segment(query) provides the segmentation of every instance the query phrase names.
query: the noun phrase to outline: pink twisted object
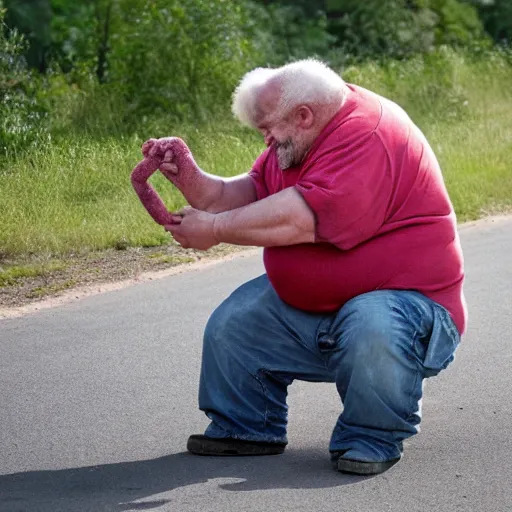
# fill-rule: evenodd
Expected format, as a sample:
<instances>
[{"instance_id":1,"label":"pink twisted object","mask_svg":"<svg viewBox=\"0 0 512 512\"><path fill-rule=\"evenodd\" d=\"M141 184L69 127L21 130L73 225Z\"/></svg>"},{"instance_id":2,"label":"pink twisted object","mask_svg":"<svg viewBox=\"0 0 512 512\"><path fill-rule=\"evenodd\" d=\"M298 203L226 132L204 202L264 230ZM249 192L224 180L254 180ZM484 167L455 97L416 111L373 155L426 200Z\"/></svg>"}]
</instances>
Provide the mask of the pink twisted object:
<instances>
[{"instance_id":1,"label":"pink twisted object","mask_svg":"<svg viewBox=\"0 0 512 512\"><path fill-rule=\"evenodd\" d=\"M191 166L193 170L197 167L187 146L181 139L173 137L156 140L157 139L151 139L142 145L142 151L144 158L133 170L131 174L131 183L144 207L155 221L161 225L174 224L171 214L168 210L158 194L148 181L152 174L158 170L163 162L164 156L168 159L172 159L176 171L175 173L161 169L160 170L165 177L180 189L181 181L177 175L177 168L187 172Z\"/></svg>"},{"instance_id":2,"label":"pink twisted object","mask_svg":"<svg viewBox=\"0 0 512 512\"><path fill-rule=\"evenodd\" d=\"M161 162L161 158L148 156L133 169L131 176L131 182L140 200L145 208L151 216L158 224L162 225L173 224L171 214L168 210L160 197L153 187L147 181L150 177L158 168Z\"/></svg>"}]
</instances>

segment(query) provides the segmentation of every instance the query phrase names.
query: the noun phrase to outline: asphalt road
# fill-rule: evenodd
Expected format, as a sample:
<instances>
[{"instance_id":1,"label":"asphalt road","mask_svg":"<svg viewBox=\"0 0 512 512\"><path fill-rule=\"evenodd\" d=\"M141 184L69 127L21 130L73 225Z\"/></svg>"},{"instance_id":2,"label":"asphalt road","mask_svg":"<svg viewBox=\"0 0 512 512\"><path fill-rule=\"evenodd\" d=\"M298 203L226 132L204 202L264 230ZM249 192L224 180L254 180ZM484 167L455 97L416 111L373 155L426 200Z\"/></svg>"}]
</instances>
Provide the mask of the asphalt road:
<instances>
[{"instance_id":1,"label":"asphalt road","mask_svg":"<svg viewBox=\"0 0 512 512\"><path fill-rule=\"evenodd\" d=\"M244 256L225 263L134 286L21 317L0 321L0 512L111 512L147 510L190 512L299 511L429 512L468 511L512 512L512 337L512 220L497 220L461 227L467 274L466 289L470 315L469 328L452 366L440 376L426 382L421 434L406 442L404 458L398 465L380 476L363 478L341 474L331 470L327 450L330 433L341 407L333 384L294 383L290 389L290 412L289 445L284 455L258 458L216 458L192 456L184 451L188 434L202 432L207 422L196 406L202 331L210 312L231 291L246 280L263 272L260 255Z\"/></svg>"}]
</instances>

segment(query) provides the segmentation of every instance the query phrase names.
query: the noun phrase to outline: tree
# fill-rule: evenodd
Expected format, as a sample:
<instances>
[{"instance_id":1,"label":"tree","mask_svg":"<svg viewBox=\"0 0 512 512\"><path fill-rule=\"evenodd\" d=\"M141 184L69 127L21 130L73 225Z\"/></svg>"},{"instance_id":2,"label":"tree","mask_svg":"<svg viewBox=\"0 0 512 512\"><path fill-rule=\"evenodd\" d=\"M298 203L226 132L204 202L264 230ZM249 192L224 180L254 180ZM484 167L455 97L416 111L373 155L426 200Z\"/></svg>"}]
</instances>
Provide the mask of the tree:
<instances>
[{"instance_id":1,"label":"tree","mask_svg":"<svg viewBox=\"0 0 512 512\"><path fill-rule=\"evenodd\" d=\"M52 24L52 42L53 56L64 71L69 73L76 69L84 68L95 73L100 83L105 83L108 73L108 62L113 19L112 13L115 0L90 0L86 2L75 2L68 0L53 0L54 17Z\"/></svg>"},{"instance_id":2,"label":"tree","mask_svg":"<svg viewBox=\"0 0 512 512\"><path fill-rule=\"evenodd\" d=\"M512 44L512 2L509 0L475 0L474 2L477 6L486 30L496 42L508 44Z\"/></svg>"},{"instance_id":3,"label":"tree","mask_svg":"<svg viewBox=\"0 0 512 512\"><path fill-rule=\"evenodd\" d=\"M477 9L473 5L456 0L425 0L426 6L438 17L435 25L436 45L445 44L452 46L467 46L476 41L481 41L484 37L484 28L482 22L479 17Z\"/></svg>"},{"instance_id":4,"label":"tree","mask_svg":"<svg viewBox=\"0 0 512 512\"><path fill-rule=\"evenodd\" d=\"M329 28L338 38L338 44L343 51L348 54L361 57L381 55L400 58L409 55L430 50L434 43L434 28L436 21L435 15L428 8L406 0L369 0L362 2L355 0L328 0L326 5L329 21Z\"/></svg>"},{"instance_id":5,"label":"tree","mask_svg":"<svg viewBox=\"0 0 512 512\"><path fill-rule=\"evenodd\" d=\"M6 12L0 0L0 154L4 154L10 151L18 151L30 144L40 133L41 123L47 113L38 100L36 91L37 87L37 79L28 68L24 55L27 45L25 38L16 29L12 29L4 23Z\"/></svg>"},{"instance_id":6,"label":"tree","mask_svg":"<svg viewBox=\"0 0 512 512\"><path fill-rule=\"evenodd\" d=\"M250 21L249 12L245 1L233 0L182 0L176 3L165 0L120 0L114 5L113 16L116 21L112 32L109 79L117 85L129 102L131 111L144 114L157 114L200 118L213 109L223 107L230 96L234 85L243 73L257 61L257 55L253 42L248 38L245 27Z\"/></svg>"},{"instance_id":7,"label":"tree","mask_svg":"<svg viewBox=\"0 0 512 512\"><path fill-rule=\"evenodd\" d=\"M5 20L6 24L11 28L17 28L19 32L25 36L27 42L26 53L26 58L30 67L37 68L40 72L45 72L48 66L49 52L51 45L51 32L50 28L52 16L52 12L50 0L5 0L4 4L7 9Z\"/></svg>"},{"instance_id":8,"label":"tree","mask_svg":"<svg viewBox=\"0 0 512 512\"><path fill-rule=\"evenodd\" d=\"M348 53L358 56L374 56L385 55L397 58L430 51L436 46L447 44L453 46L464 46L484 39L484 30L475 7L459 0L369 0L362 2L355 0L327 0L326 5L331 30L338 36L339 45Z\"/></svg>"},{"instance_id":9,"label":"tree","mask_svg":"<svg viewBox=\"0 0 512 512\"><path fill-rule=\"evenodd\" d=\"M267 7L272 5L281 6L290 6L298 8L302 11L304 16L306 17L314 16L321 12L326 13L328 0L257 0Z\"/></svg>"}]
</instances>

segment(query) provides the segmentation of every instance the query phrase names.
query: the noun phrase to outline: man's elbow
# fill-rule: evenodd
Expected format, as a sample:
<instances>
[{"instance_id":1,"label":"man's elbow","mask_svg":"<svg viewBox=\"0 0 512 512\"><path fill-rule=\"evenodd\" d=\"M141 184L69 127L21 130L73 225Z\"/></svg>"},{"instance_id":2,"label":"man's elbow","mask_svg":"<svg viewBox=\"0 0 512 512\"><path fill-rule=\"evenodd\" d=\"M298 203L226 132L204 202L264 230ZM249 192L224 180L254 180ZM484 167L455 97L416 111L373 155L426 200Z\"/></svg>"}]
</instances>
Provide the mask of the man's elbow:
<instances>
[{"instance_id":1,"label":"man's elbow","mask_svg":"<svg viewBox=\"0 0 512 512\"><path fill-rule=\"evenodd\" d=\"M293 189L294 201L294 206L291 210L289 222L294 228L296 238L301 241L299 243L314 243L316 239L316 217L313 211L303 197L297 190Z\"/></svg>"},{"instance_id":2,"label":"man's elbow","mask_svg":"<svg viewBox=\"0 0 512 512\"><path fill-rule=\"evenodd\" d=\"M314 215L311 210L307 211L302 210L295 213L289 221L289 228L290 237L293 241L290 245L294 244L309 243L314 243L316 240L316 220ZM308 209L310 208L306 205Z\"/></svg>"}]
</instances>

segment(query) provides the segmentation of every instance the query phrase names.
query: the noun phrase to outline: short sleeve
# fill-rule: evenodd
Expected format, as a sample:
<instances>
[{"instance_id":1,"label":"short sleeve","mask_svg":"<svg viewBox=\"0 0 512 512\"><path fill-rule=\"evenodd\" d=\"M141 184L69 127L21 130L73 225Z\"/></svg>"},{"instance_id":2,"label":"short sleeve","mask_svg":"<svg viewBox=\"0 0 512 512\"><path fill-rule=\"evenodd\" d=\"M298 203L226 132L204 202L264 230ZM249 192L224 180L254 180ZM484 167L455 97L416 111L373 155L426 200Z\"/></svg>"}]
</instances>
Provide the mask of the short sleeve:
<instances>
[{"instance_id":1,"label":"short sleeve","mask_svg":"<svg viewBox=\"0 0 512 512\"><path fill-rule=\"evenodd\" d=\"M316 241L330 243L343 250L348 250L368 240L377 234L384 223L392 195L391 163L385 147L377 134L372 133L362 144L360 140L347 145L333 148L321 155L308 166L297 182L296 187L315 214L316 218Z\"/></svg>"},{"instance_id":2,"label":"short sleeve","mask_svg":"<svg viewBox=\"0 0 512 512\"><path fill-rule=\"evenodd\" d=\"M266 149L256 160L253 165L249 175L252 179L256 189L257 195L258 200L264 199L270 195L265 179L265 175L266 171L265 165L267 161L269 153L269 149Z\"/></svg>"}]
</instances>

